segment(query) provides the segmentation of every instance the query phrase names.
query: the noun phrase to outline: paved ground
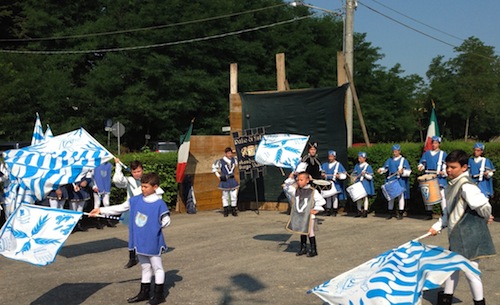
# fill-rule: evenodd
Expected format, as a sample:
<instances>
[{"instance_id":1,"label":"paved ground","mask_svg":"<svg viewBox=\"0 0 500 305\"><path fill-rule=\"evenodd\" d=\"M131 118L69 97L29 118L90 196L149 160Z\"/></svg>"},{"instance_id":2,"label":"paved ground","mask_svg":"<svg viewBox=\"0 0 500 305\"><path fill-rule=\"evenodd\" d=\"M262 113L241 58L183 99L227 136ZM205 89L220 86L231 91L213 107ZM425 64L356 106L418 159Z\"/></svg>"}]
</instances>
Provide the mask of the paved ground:
<instances>
[{"instance_id":1,"label":"paved ground","mask_svg":"<svg viewBox=\"0 0 500 305\"><path fill-rule=\"evenodd\" d=\"M220 305L285 304L324 304L317 296L305 294L307 290L356 266L379 254L402 244L425 233L432 222L414 218L407 218L401 221L389 220L371 215L365 219L354 218L349 216L319 217L318 248L319 256L312 258L294 256L299 246L298 237L283 230L288 216L280 212L262 211L258 214L252 211L241 212L239 216L225 218L217 211L194 214L173 214L171 226L164 230L169 250L163 257L166 279L167 304L216 304ZM0 257L0 304L72 305L83 304L127 304L126 299L137 294L140 284L140 268L123 269L128 253L126 249L127 227L121 224L114 228L96 229L91 227L88 232L77 232L70 236L53 264L41 267ZM500 266L498 256L481 262L487 304L500 304ZM453 304L472 304L468 286L462 274ZM490 227L496 246L500 251L500 222L495 222ZM424 240L425 243L446 246L447 240L446 233ZM424 293L424 304L435 304L436 290Z\"/></svg>"}]
</instances>

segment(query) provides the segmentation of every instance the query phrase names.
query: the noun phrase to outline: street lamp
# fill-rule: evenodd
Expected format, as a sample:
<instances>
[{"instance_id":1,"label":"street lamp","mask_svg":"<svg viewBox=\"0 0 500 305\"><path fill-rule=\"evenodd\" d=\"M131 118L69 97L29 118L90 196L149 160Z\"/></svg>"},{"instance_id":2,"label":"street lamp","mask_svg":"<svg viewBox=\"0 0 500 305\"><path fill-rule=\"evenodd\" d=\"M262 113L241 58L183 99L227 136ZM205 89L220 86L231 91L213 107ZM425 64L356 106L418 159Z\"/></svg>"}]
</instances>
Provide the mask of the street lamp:
<instances>
[{"instance_id":1,"label":"street lamp","mask_svg":"<svg viewBox=\"0 0 500 305\"><path fill-rule=\"evenodd\" d=\"M294 7L301 6L309 7L310 8L319 10L332 14L336 16L342 16L342 14L341 13L326 9L308 4L305 3L301 1L293 1L295 2L291 2L288 4Z\"/></svg>"}]
</instances>

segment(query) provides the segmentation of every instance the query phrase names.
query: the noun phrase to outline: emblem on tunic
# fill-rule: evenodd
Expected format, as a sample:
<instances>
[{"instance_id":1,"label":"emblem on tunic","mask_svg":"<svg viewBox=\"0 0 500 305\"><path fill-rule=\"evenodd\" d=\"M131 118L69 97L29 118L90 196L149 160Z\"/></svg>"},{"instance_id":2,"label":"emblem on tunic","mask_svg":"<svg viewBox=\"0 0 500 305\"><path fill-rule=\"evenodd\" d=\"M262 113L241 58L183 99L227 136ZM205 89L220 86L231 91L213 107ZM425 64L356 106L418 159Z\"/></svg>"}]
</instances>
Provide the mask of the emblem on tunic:
<instances>
[{"instance_id":1,"label":"emblem on tunic","mask_svg":"<svg viewBox=\"0 0 500 305\"><path fill-rule=\"evenodd\" d=\"M147 219L148 219L147 215L143 214L139 212L137 212L135 218L135 223L138 227L142 227L147 223Z\"/></svg>"}]
</instances>

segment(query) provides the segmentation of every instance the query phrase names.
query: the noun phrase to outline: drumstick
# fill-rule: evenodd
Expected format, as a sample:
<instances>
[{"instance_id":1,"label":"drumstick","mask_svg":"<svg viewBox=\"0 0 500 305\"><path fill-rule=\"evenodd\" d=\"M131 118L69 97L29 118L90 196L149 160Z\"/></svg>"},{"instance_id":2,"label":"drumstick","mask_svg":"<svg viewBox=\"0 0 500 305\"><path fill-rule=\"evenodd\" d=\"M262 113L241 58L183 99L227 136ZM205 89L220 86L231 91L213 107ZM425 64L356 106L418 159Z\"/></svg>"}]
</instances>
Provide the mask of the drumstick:
<instances>
[{"instance_id":1,"label":"drumstick","mask_svg":"<svg viewBox=\"0 0 500 305\"><path fill-rule=\"evenodd\" d=\"M90 215L92 214L85 212L83 214L86 216L90 217L94 217L110 219L115 220L122 220L124 219L118 216L105 215L99 214L94 214Z\"/></svg>"}]
</instances>

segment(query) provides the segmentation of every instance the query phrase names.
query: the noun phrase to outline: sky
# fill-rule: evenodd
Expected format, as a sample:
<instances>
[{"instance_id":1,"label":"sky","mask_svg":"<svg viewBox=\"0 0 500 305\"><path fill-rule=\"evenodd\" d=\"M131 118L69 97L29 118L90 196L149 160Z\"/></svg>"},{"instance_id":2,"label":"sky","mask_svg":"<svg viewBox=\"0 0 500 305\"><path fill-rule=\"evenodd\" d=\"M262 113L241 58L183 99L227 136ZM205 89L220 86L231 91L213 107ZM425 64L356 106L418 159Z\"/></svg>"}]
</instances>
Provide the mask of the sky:
<instances>
[{"instance_id":1,"label":"sky","mask_svg":"<svg viewBox=\"0 0 500 305\"><path fill-rule=\"evenodd\" d=\"M425 75L433 58L442 54L446 60L457 56L453 46L460 46L464 40L472 36L480 39L485 45L494 47L495 54L500 55L500 0L484 0L480 1L468 0L359 0L354 15L354 32L361 33L366 33L366 41L370 42L373 47L378 47L385 57L377 63L388 69L399 63L404 71L403 75L417 74L427 80ZM347 0L307 0L303 3L329 10L340 10ZM396 19L400 24L390 19ZM424 32L426 36L416 31Z\"/></svg>"}]
</instances>

